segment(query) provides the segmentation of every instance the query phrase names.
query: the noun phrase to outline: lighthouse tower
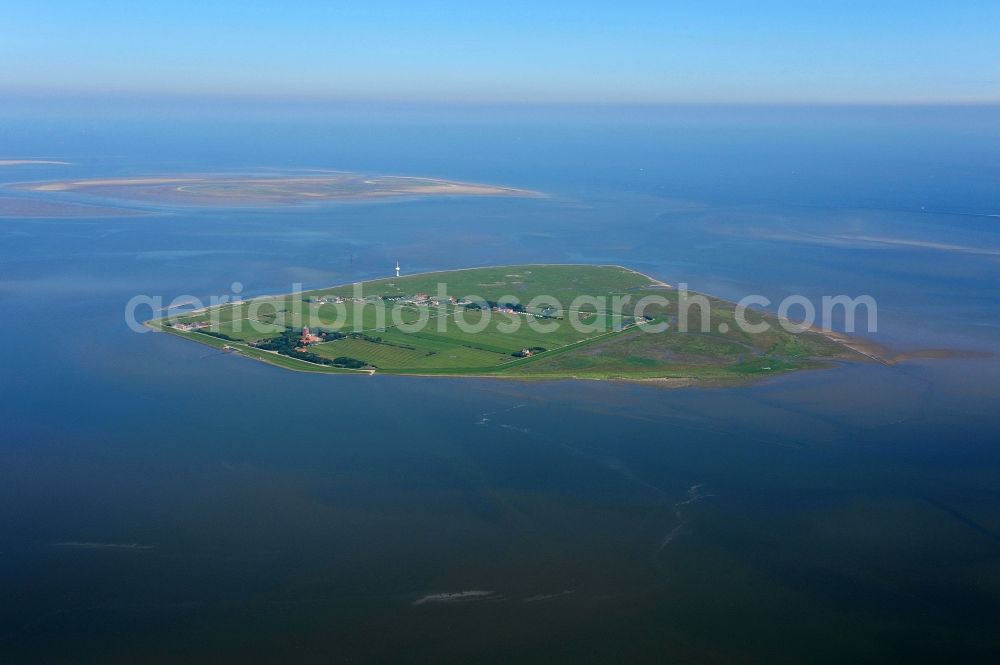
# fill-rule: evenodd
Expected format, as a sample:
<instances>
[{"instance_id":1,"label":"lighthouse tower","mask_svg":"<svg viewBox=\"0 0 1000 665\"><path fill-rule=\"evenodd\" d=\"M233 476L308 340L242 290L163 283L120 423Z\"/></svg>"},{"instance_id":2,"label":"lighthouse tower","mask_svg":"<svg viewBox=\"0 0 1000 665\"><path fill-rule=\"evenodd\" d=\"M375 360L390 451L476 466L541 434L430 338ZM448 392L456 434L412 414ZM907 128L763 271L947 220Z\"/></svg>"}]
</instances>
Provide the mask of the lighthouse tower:
<instances>
[{"instance_id":1,"label":"lighthouse tower","mask_svg":"<svg viewBox=\"0 0 1000 665\"><path fill-rule=\"evenodd\" d=\"M400 276L400 265L398 260L397 259L395 266L395 276L398 277Z\"/></svg>"}]
</instances>

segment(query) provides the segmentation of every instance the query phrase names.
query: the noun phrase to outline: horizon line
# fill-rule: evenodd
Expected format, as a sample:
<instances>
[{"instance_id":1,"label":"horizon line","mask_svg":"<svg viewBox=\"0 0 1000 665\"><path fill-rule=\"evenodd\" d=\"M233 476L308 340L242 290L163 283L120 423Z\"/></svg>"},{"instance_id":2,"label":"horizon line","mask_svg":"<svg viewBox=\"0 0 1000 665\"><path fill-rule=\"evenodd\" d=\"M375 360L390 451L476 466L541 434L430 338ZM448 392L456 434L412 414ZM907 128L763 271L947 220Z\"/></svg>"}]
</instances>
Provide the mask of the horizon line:
<instances>
[{"instance_id":1,"label":"horizon line","mask_svg":"<svg viewBox=\"0 0 1000 665\"><path fill-rule=\"evenodd\" d=\"M26 89L0 87L0 93L5 96L8 103L20 101L54 101L81 98L91 99L100 98L113 102L206 100L219 102L362 105L366 104L472 107L508 106L519 107L696 107L779 107L850 108L989 107L1000 106L1000 97L993 99L857 99L847 100L825 99L799 99L749 100L704 98L644 99L638 98L615 100L600 98L561 99L557 98L507 97L485 98L480 97L462 98L449 96L433 97L420 96L366 95L337 94L236 92L161 90L123 90Z\"/></svg>"}]
</instances>

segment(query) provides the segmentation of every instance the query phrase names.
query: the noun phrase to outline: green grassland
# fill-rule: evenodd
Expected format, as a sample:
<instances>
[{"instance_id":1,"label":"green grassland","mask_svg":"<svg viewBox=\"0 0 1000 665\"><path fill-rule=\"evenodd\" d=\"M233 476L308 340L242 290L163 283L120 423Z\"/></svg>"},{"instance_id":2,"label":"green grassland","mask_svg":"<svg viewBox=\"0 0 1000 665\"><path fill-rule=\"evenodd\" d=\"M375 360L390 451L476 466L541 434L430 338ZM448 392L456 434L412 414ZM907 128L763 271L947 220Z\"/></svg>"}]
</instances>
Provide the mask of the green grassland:
<instances>
[{"instance_id":1,"label":"green grassland","mask_svg":"<svg viewBox=\"0 0 1000 665\"><path fill-rule=\"evenodd\" d=\"M768 332L748 333L736 325L735 304L709 297L710 313L703 328L699 305L688 307L689 332L678 332L678 292L662 283L621 266L573 265L522 265L435 272L263 298L152 320L149 327L291 369L333 373L375 373L494 376L515 378L684 379L693 382L731 383L824 365L839 359L863 359L859 354L817 332L791 333L780 327L776 317L756 311L747 312L750 323L769 323ZM322 338L303 347L299 340L304 325ZM637 304L650 296L659 300L637 312ZM516 306L514 314L493 309L497 306ZM184 331L184 324L198 326Z\"/></svg>"}]
</instances>

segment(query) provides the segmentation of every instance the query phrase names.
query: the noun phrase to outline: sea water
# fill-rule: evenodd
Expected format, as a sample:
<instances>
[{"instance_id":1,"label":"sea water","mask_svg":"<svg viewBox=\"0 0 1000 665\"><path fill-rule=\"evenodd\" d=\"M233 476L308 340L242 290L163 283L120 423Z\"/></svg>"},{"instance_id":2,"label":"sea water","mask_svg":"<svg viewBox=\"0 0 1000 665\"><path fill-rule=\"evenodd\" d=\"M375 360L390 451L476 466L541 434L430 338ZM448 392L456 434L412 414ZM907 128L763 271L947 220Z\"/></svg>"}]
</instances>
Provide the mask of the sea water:
<instances>
[{"instance_id":1,"label":"sea water","mask_svg":"<svg viewBox=\"0 0 1000 665\"><path fill-rule=\"evenodd\" d=\"M2 182L164 174L329 169L483 182L538 190L545 198L456 198L232 210L187 209L130 218L0 219L0 417L0 656L6 662L262 661L307 662L643 662L727 660L766 662L986 659L1000 652L1000 400L1000 362L987 354L1000 348L1000 114L997 109L436 107L250 104L131 100L100 104L82 100L11 102L1 109L0 158L45 157L72 163L0 167ZM865 335L897 352L929 348L978 352L977 357L845 365L736 388L667 390L653 386L569 381L530 383L485 379L327 376L289 372L160 334L135 334L124 323L124 306L132 295L225 295L240 281L245 297L386 276L398 258L405 273L506 263L613 262L723 298L870 294L878 302L878 332Z\"/></svg>"}]
</instances>

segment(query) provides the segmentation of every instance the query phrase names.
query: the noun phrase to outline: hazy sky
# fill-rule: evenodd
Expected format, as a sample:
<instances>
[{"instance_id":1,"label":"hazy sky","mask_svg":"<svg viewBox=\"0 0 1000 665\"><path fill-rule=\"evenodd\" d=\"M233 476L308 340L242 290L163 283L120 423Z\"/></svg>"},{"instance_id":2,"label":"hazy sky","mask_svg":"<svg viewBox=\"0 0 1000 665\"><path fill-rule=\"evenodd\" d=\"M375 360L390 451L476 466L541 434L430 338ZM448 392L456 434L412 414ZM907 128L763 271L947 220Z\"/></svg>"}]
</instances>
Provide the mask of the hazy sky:
<instances>
[{"instance_id":1,"label":"hazy sky","mask_svg":"<svg viewBox=\"0 0 1000 665\"><path fill-rule=\"evenodd\" d=\"M38 0L0 5L0 92L160 92L436 101L762 102L1000 102L1000 2L917 0L725 2L588 2L451 2L199 0L123 1Z\"/></svg>"}]
</instances>

